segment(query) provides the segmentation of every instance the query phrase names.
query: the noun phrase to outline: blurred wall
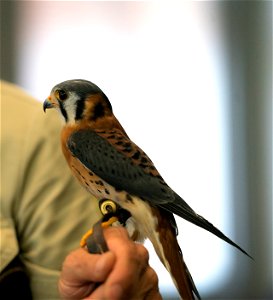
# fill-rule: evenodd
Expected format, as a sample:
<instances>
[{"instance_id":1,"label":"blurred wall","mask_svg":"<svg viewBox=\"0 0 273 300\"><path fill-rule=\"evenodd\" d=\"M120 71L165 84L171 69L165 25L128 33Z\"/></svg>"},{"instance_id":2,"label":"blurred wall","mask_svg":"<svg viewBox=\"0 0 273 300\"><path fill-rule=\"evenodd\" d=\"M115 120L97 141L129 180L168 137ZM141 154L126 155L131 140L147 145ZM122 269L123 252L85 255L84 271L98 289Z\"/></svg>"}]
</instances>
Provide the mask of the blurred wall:
<instances>
[{"instance_id":1,"label":"blurred wall","mask_svg":"<svg viewBox=\"0 0 273 300\"><path fill-rule=\"evenodd\" d=\"M226 55L229 74L229 98L227 110L229 122L229 128L231 172L230 171L233 195L234 221L238 236L244 236L248 239L249 249L255 261L247 261L237 260L237 267L232 274L235 278L230 278L230 283L224 289L231 299L235 299L239 296L243 299L273 299L272 292L272 192L272 51L272 1L225 1L221 3L226 30ZM248 220L247 226L240 220ZM242 273L248 274L244 279Z\"/></svg>"}]
</instances>

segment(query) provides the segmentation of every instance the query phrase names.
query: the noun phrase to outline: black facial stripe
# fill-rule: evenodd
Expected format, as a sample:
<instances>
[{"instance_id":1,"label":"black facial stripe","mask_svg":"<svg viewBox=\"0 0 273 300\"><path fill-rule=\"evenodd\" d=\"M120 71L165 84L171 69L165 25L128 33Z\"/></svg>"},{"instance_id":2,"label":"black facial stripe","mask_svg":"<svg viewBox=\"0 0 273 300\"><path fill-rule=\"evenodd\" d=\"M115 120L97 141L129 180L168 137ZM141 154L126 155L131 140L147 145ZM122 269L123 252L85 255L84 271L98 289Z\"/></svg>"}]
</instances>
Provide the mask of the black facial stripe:
<instances>
[{"instance_id":1,"label":"black facial stripe","mask_svg":"<svg viewBox=\"0 0 273 300\"><path fill-rule=\"evenodd\" d=\"M109 100L106 95L102 92L102 95L105 102L110 111L112 112L112 106Z\"/></svg>"},{"instance_id":2,"label":"black facial stripe","mask_svg":"<svg viewBox=\"0 0 273 300\"><path fill-rule=\"evenodd\" d=\"M99 118L103 117L105 114L105 109L102 103L101 104L100 102L96 104L93 111L92 118L91 116L92 121L94 121L98 119Z\"/></svg>"},{"instance_id":3,"label":"black facial stripe","mask_svg":"<svg viewBox=\"0 0 273 300\"><path fill-rule=\"evenodd\" d=\"M68 118L66 110L65 110L61 101L59 101L59 106L62 114L66 122L68 121Z\"/></svg>"},{"instance_id":4,"label":"black facial stripe","mask_svg":"<svg viewBox=\"0 0 273 300\"><path fill-rule=\"evenodd\" d=\"M75 118L76 120L80 120L82 117L85 106L85 104L84 100L79 100L78 102L77 100L76 107L76 114Z\"/></svg>"}]
</instances>

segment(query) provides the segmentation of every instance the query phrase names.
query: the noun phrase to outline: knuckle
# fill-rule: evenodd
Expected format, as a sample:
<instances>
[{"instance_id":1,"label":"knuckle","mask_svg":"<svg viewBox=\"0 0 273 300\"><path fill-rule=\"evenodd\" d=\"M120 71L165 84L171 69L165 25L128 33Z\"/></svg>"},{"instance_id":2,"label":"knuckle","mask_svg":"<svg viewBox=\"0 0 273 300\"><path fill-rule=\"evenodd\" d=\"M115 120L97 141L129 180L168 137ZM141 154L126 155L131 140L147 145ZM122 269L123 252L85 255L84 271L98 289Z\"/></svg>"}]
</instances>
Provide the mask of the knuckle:
<instances>
[{"instance_id":1,"label":"knuckle","mask_svg":"<svg viewBox=\"0 0 273 300\"><path fill-rule=\"evenodd\" d=\"M149 257L149 253L147 249L141 244L136 244L135 242L131 242L129 246L128 244L127 253L131 260L135 261L138 265L139 264L146 266L148 263Z\"/></svg>"},{"instance_id":2,"label":"knuckle","mask_svg":"<svg viewBox=\"0 0 273 300\"><path fill-rule=\"evenodd\" d=\"M126 249L126 254L128 258L132 260L136 260L138 259L137 254L136 248L134 242L131 242L127 244Z\"/></svg>"},{"instance_id":3,"label":"knuckle","mask_svg":"<svg viewBox=\"0 0 273 300\"><path fill-rule=\"evenodd\" d=\"M139 244L138 247L139 254L141 259L146 263L148 263L149 257L149 253L148 251L143 245Z\"/></svg>"},{"instance_id":4,"label":"knuckle","mask_svg":"<svg viewBox=\"0 0 273 300\"><path fill-rule=\"evenodd\" d=\"M124 249L126 253L126 254L130 255L134 255L136 250L135 247L136 246L135 242L134 242L128 238L129 239L124 240L123 243ZM126 233L127 235L127 232Z\"/></svg>"},{"instance_id":5,"label":"knuckle","mask_svg":"<svg viewBox=\"0 0 273 300\"><path fill-rule=\"evenodd\" d=\"M63 268L67 267L68 266L72 267L76 267L78 263L78 259L77 261L74 256L71 254L70 254L67 256L66 257L63 263Z\"/></svg>"},{"instance_id":6,"label":"knuckle","mask_svg":"<svg viewBox=\"0 0 273 300\"><path fill-rule=\"evenodd\" d=\"M73 251L68 255L65 258L62 267L64 269L76 269L81 268L82 264L82 259L79 259L78 251L76 250L74 251Z\"/></svg>"},{"instance_id":7,"label":"knuckle","mask_svg":"<svg viewBox=\"0 0 273 300\"><path fill-rule=\"evenodd\" d=\"M126 252L127 258L130 262L132 266L133 265L136 266L140 273L143 273L147 267L148 265L149 257L149 253L147 249L141 244L136 244L135 242L131 242L128 246Z\"/></svg>"},{"instance_id":8,"label":"knuckle","mask_svg":"<svg viewBox=\"0 0 273 300\"><path fill-rule=\"evenodd\" d=\"M147 278L152 286L158 286L158 282L159 282L157 274L154 270L153 268L149 267L147 270L146 274Z\"/></svg>"}]
</instances>

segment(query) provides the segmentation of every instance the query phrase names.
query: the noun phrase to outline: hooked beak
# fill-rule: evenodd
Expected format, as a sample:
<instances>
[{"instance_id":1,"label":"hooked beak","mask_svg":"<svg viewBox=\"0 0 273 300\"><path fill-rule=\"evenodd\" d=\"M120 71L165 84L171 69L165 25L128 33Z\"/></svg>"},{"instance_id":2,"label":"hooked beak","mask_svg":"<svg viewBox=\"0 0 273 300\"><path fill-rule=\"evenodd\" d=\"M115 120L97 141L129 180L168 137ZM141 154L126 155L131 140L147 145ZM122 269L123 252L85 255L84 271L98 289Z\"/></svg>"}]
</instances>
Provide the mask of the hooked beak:
<instances>
[{"instance_id":1,"label":"hooked beak","mask_svg":"<svg viewBox=\"0 0 273 300\"><path fill-rule=\"evenodd\" d=\"M46 109L51 108L55 107L54 106L54 105L51 100L51 99L50 95L44 102L43 105L43 109L45 113L46 111Z\"/></svg>"}]
</instances>

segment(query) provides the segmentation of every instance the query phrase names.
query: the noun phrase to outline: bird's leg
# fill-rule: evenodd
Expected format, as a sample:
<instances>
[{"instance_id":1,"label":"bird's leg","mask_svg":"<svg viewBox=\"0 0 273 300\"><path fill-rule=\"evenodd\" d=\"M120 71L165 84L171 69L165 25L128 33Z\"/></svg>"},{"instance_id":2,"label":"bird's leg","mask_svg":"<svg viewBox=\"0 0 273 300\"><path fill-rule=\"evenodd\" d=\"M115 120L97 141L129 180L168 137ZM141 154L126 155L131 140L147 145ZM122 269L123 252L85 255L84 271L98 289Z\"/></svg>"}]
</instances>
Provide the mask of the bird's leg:
<instances>
[{"instance_id":1,"label":"bird's leg","mask_svg":"<svg viewBox=\"0 0 273 300\"><path fill-rule=\"evenodd\" d=\"M109 227L114 223L118 221L118 218L113 216L114 217L110 217L110 219L106 221L103 221L104 218L100 219L99 221L94 224L93 228L92 228L85 233L81 239L80 244L81 247L85 247L87 245L87 241L89 237L96 235L98 235L97 232L100 231L102 232L102 229L105 228Z\"/></svg>"},{"instance_id":2,"label":"bird's leg","mask_svg":"<svg viewBox=\"0 0 273 300\"><path fill-rule=\"evenodd\" d=\"M87 232L84 236L81 241L81 245L82 244L87 247L89 253L97 254L101 254L108 251L107 243L106 243L103 232L103 228L105 228L109 227L114 223L118 221L117 217L109 217L111 218L107 221L103 222L103 219L99 220L98 222L94 224L93 228Z\"/></svg>"},{"instance_id":3,"label":"bird's leg","mask_svg":"<svg viewBox=\"0 0 273 300\"><path fill-rule=\"evenodd\" d=\"M112 226L115 222L119 226L125 226L127 219L131 216L129 212L123 209L111 200L104 199L100 201L99 206L103 216L98 222L94 224L93 228L88 231L81 239L80 246L83 247L87 246L88 251L93 254L95 253L100 254L109 251L103 234L103 229Z\"/></svg>"}]
</instances>

